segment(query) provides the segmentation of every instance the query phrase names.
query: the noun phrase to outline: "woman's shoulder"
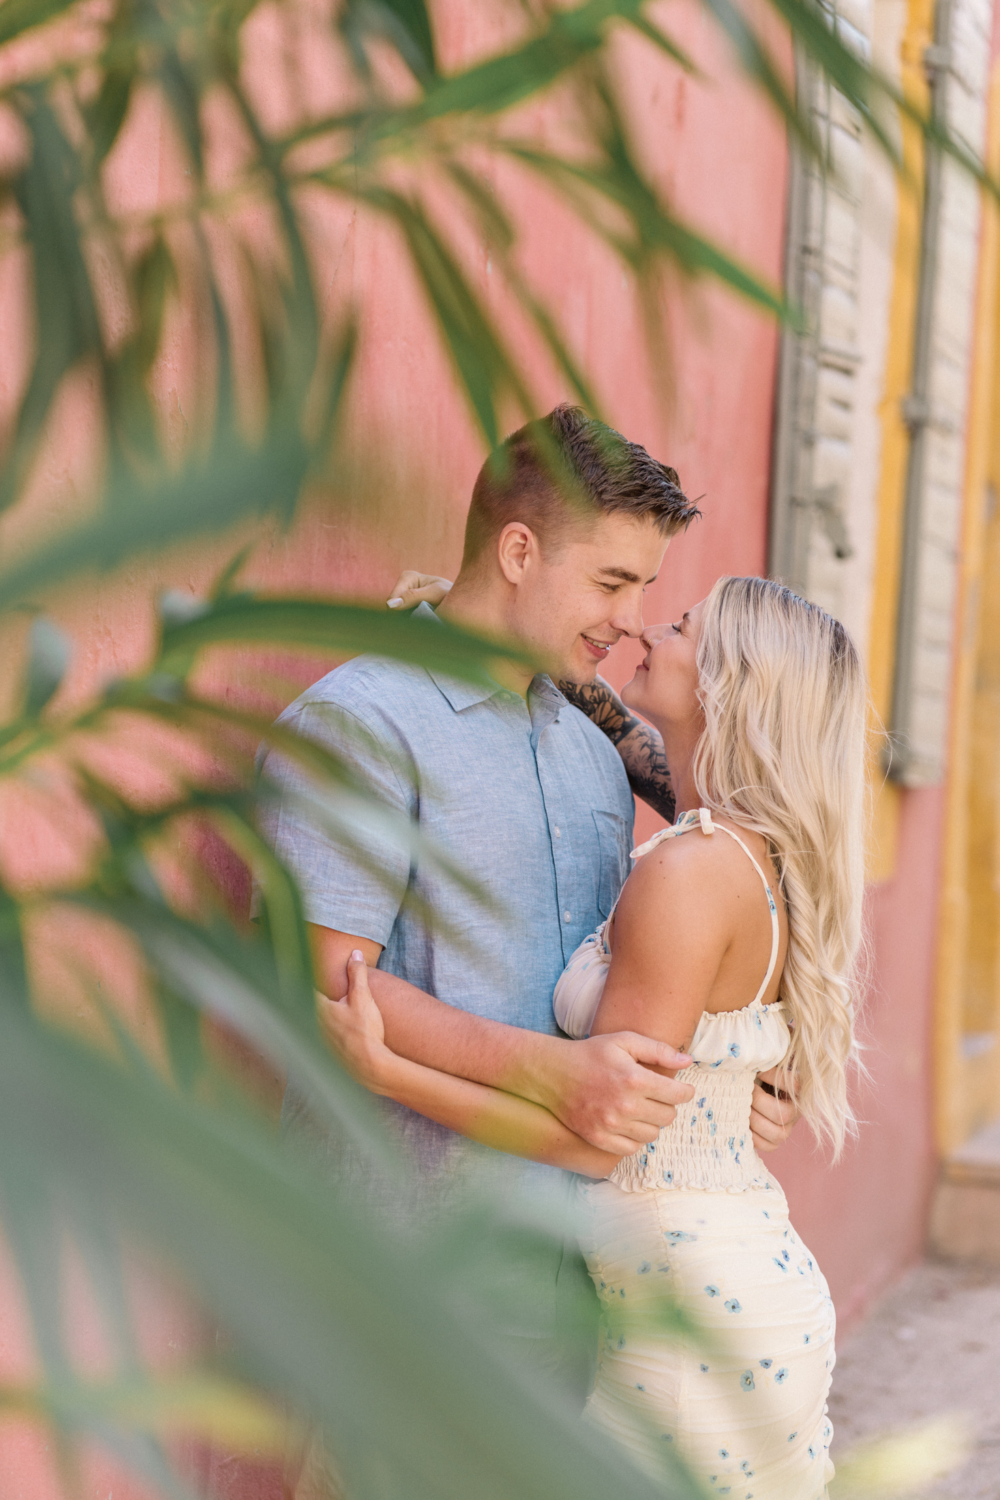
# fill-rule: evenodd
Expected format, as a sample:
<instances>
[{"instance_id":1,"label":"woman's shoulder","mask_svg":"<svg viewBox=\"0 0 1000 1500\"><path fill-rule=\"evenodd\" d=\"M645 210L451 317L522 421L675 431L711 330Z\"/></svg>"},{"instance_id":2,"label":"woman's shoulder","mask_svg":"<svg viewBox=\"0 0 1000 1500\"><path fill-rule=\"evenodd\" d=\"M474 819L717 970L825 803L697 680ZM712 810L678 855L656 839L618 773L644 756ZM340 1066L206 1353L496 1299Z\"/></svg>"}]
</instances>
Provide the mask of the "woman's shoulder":
<instances>
[{"instance_id":1,"label":"woman's shoulder","mask_svg":"<svg viewBox=\"0 0 1000 1500\"><path fill-rule=\"evenodd\" d=\"M710 821L711 832L704 832L697 822L682 834L660 838L650 850L638 857L623 895L623 901L631 886L632 902L669 903L672 908L695 906L701 909L710 907L720 915L741 899L749 882L757 882L759 878L745 852L723 829L730 829L743 843L757 862L765 869L766 848L763 837L726 820L714 817Z\"/></svg>"}]
</instances>

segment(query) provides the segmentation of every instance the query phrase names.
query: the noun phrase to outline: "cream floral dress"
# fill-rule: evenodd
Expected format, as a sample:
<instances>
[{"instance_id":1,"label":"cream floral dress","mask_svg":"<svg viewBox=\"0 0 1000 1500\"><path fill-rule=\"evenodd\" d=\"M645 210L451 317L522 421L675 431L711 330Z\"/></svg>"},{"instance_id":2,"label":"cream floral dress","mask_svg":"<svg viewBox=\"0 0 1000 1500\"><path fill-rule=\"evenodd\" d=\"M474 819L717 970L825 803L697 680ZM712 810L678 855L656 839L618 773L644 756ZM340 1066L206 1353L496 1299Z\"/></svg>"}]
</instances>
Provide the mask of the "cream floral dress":
<instances>
[{"instance_id":1,"label":"cream floral dress","mask_svg":"<svg viewBox=\"0 0 1000 1500\"><path fill-rule=\"evenodd\" d=\"M825 1411L834 1361L834 1313L825 1278L790 1224L784 1192L754 1150L749 1121L755 1077L784 1060L790 1039L781 1004L762 1005L777 957L779 936L776 905L765 875L741 839L702 809L684 816L634 852L638 859L663 840L692 831L729 833L754 862L768 899L773 926L769 970L755 999L741 1011L703 1013L688 1051L695 1061L678 1076L694 1086L695 1099L642 1150L622 1161L607 1180L583 1186L584 1226L582 1246L603 1307L597 1383L586 1408L587 1418L622 1441L639 1464L660 1474L666 1445L675 1445L711 1493L739 1500L823 1500L834 1469L828 1457L832 1428ZM553 1003L560 1026L572 1036L588 1035L609 967L604 925L576 950L557 986ZM664 1316L665 1294L700 1332L681 1336Z\"/></svg>"}]
</instances>

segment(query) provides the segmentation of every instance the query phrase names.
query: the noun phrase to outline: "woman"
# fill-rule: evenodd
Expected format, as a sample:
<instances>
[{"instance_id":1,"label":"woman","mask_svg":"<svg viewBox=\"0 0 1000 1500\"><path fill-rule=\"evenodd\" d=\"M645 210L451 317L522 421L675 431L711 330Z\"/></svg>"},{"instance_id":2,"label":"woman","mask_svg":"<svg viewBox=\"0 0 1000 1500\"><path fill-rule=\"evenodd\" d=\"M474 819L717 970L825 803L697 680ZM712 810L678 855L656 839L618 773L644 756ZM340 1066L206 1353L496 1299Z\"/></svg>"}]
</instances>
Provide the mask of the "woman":
<instances>
[{"instance_id":1,"label":"woman","mask_svg":"<svg viewBox=\"0 0 1000 1500\"><path fill-rule=\"evenodd\" d=\"M840 623L773 581L728 577L676 624L645 631L646 656L622 697L661 733L680 817L634 853L635 867L608 922L576 951L556 989L556 1016L571 1035L632 1029L682 1048L694 1059L683 1075L696 1086L694 1102L641 1151L620 1161L589 1146L535 1104L424 1068L388 1052L362 961L351 962L349 995L329 1008L333 1032L348 1064L365 1085L490 1146L573 1170L584 1177L585 1254L602 1303L602 1344L596 1385L586 1413L654 1471L664 1443L675 1442L712 1492L754 1500L819 1500L832 1472L825 1405L833 1366L834 1315L825 1280L789 1223L784 1195L755 1152L748 1117L755 1074L778 1065L796 1087L802 1110L838 1153L853 1124L845 1085L852 1040L851 972L861 943L866 688L858 654ZM657 1313L665 1291L706 1331L699 1340L680 1341Z\"/></svg>"}]
</instances>

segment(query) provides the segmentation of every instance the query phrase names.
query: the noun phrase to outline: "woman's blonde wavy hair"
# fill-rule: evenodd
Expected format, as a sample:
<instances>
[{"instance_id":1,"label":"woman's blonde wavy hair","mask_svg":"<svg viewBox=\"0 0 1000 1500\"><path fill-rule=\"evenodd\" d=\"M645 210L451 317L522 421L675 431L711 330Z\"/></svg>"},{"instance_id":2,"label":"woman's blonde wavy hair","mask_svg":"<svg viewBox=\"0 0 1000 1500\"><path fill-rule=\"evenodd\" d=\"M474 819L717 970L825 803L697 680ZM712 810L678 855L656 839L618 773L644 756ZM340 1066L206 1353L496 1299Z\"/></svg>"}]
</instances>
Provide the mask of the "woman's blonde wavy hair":
<instances>
[{"instance_id":1,"label":"woman's blonde wavy hair","mask_svg":"<svg viewBox=\"0 0 1000 1500\"><path fill-rule=\"evenodd\" d=\"M854 982L861 948L867 796L865 767L868 693L864 669L851 637L837 620L776 582L754 577L726 577L715 583L703 611L697 655L705 727L696 749L693 771L702 804L767 839L788 911L789 944L779 992L792 1028L792 1042L782 1068L797 1083L800 1105L818 1137L829 1139L837 1156L856 1124L848 1097L847 1069L854 1043Z\"/></svg>"}]
</instances>

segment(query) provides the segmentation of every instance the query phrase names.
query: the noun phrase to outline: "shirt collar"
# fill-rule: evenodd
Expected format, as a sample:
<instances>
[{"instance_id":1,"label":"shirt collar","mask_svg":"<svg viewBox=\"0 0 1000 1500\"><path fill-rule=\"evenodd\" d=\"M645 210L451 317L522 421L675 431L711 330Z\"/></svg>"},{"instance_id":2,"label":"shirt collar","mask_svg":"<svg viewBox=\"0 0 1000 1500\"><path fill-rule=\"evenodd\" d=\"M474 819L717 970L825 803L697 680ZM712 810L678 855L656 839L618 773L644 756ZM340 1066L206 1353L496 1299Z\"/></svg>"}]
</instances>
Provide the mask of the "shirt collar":
<instances>
[{"instance_id":1,"label":"shirt collar","mask_svg":"<svg viewBox=\"0 0 1000 1500\"><path fill-rule=\"evenodd\" d=\"M427 667L428 674L454 711L458 712L487 700L504 690L499 683L476 684ZM426 602L421 602L412 614L414 618L430 619L438 622L438 616L432 607Z\"/></svg>"},{"instance_id":2,"label":"shirt collar","mask_svg":"<svg viewBox=\"0 0 1000 1500\"><path fill-rule=\"evenodd\" d=\"M455 712L460 712L498 695L520 697L498 682L477 684L428 668L428 674ZM543 717L546 723L557 718L560 709L567 701L547 674L537 674L530 685L528 698L535 697L543 707ZM435 611L425 601L414 610L414 617L437 619Z\"/></svg>"}]
</instances>

